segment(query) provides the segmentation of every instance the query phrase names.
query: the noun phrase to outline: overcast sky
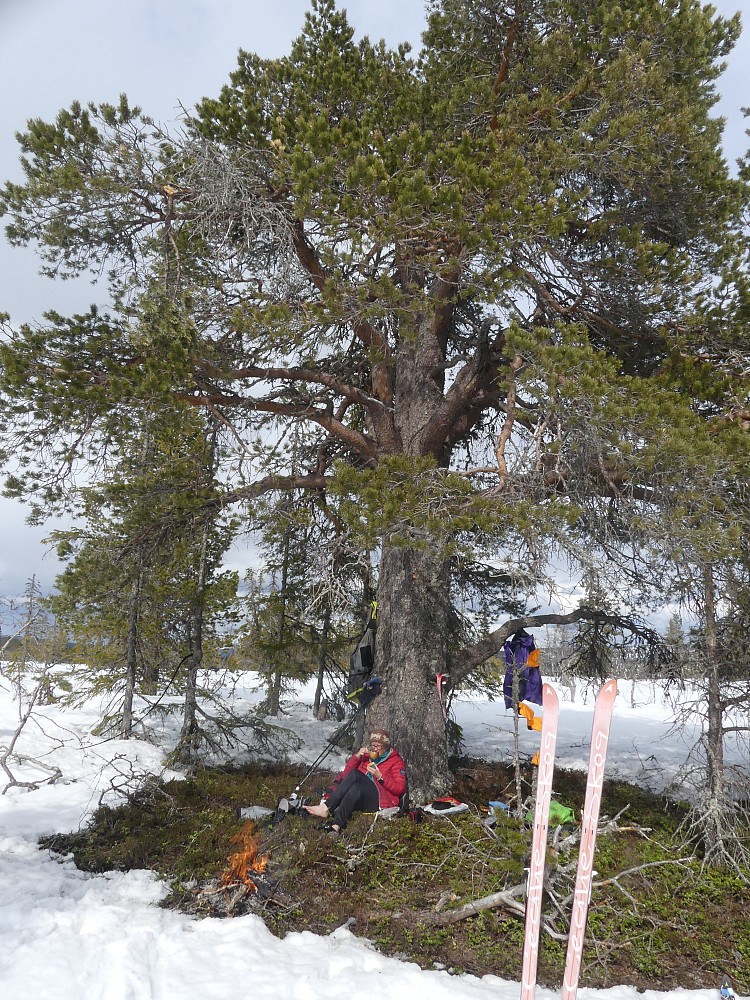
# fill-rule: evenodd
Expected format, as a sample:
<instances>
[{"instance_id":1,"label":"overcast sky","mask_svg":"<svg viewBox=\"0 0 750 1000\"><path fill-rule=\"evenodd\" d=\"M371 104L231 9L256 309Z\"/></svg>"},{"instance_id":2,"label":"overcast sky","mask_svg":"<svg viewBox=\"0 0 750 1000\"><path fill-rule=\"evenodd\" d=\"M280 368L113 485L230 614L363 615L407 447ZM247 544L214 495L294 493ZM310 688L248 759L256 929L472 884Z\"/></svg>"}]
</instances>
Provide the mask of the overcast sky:
<instances>
[{"instance_id":1,"label":"overcast sky","mask_svg":"<svg viewBox=\"0 0 750 1000\"><path fill-rule=\"evenodd\" d=\"M216 96L235 65L239 47L267 56L283 55L302 26L308 0L33 0L0 0L0 182L22 179L15 136L31 117L49 120L73 101L114 102L122 91L152 117L166 123L176 119L180 105L190 108L203 96ZM104 292L85 283L55 282L39 277L34 252L7 247L0 235L0 311L9 312L14 323L37 320L50 307L63 313L86 308L90 302L103 300ZM24 509L0 498L0 596L20 593L32 572L49 588L60 567L39 542L49 529L26 527ZM351 0L343 2L358 36L384 37L392 46L405 39L417 47L425 19L423 0ZM726 117L725 151L732 162L749 147L741 107L749 105L750 26L730 59L728 70L718 85L723 97L718 111ZM720 1L714 4L721 13L730 14L740 9L750 25L750 0L735 2Z\"/></svg>"}]
</instances>

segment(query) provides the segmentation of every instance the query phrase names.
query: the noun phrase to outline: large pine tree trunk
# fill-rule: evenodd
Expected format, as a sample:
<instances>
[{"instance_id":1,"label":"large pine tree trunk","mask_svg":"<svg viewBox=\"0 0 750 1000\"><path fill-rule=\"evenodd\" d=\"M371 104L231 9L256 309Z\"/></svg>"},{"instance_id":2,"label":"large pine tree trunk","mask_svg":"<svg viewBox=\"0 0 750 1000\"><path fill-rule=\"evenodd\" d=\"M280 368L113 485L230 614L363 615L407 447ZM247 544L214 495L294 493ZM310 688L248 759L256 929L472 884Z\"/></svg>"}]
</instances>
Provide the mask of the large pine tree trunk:
<instances>
[{"instance_id":1,"label":"large pine tree trunk","mask_svg":"<svg viewBox=\"0 0 750 1000\"><path fill-rule=\"evenodd\" d=\"M381 556L375 658L375 672L383 679L383 690L368 712L368 727L383 726L390 734L393 744L405 759L412 800L423 803L448 790L450 783L445 727L436 685L436 675L445 670L449 619L449 565L433 558L430 553L409 548L385 548Z\"/></svg>"},{"instance_id":2,"label":"large pine tree trunk","mask_svg":"<svg viewBox=\"0 0 750 1000\"><path fill-rule=\"evenodd\" d=\"M386 728L406 764L411 797L415 803L426 802L451 788L445 724L436 683L437 675L446 671L450 617L450 563L433 548L392 547L384 542L379 566L375 672L383 679L383 691L368 711L368 732L378 725ZM444 413L444 372L441 365L445 358L445 304L452 286L438 279L430 292L435 304L403 330L393 375L394 439L402 455L418 462L429 456L440 466L447 462L445 439L448 428ZM408 269L405 265L401 279L408 280ZM411 512L404 509L403 516L408 520ZM383 442L384 451L389 450L389 442Z\"/></svg>"}]
</instances>

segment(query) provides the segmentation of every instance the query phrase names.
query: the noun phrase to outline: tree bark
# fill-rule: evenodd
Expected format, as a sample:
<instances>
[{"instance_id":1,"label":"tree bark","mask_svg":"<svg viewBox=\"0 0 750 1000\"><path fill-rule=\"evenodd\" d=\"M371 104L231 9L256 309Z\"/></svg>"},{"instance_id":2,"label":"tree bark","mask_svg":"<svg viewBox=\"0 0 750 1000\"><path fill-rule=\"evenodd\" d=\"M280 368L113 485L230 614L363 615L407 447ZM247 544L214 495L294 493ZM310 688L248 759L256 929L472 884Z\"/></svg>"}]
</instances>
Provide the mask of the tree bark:
<instances>
[{"instance_id":1,"label":"tree bark","mask_svg":"<svg viewBox=\"0 0 750 1000\"><path fill-rule=\"evenodd\" d=\"M389 732L392 742L405 761L412 799L416 802L425 802L448 790L450 783L445 727L436 686L436 675L445 671L449 608L449 565L427 552L411 548L385 548L382 552L378 593L378 612L375 653L376 672L383 680L382 695L373 702L368 712L369 725L385 728Z\"/></svg>"},{"instance_id":2,"label":"tree bark","mask_svg":"<svg viewBox=\"0 0 750 1000\"><path fill-rule=\"evenodd\" d=\"M125 689L121 721L121 732L122 738L126 739L130 737L133 724L133 700L136 686L137 668L137 648L141 585L141 573L139 569L132 583L129 604L128 628L126 650L126 672Z\"/></svg>"}]
</instances>

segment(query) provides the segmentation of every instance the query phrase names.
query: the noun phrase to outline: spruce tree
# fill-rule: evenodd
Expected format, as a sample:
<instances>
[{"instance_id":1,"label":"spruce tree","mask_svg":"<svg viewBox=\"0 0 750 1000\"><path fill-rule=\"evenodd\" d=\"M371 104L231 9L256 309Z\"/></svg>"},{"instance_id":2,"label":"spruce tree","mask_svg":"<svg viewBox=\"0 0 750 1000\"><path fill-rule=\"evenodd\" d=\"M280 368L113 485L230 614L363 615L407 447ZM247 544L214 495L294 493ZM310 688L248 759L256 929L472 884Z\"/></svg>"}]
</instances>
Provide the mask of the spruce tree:
<instances>
[{"instance_id":1,"label":"spruce tree","mask_svg":"<svg viewBox=\"0 0 750 1000\"><path fill-rule=\"evenodd\" d=\"M196 713L197 682L205 636L216 634L236 598L237 575L220 571L221 561L233 537L233 524L223 517L216 499L215 446L211 427L202 427L199 413L179 408L155 413L140 412L141 419L116 445L117 461L110 463L103 481L82 489L77 526L52 533L58 552L67 565L56 581L57 591L48 600L59 621L76 643L80 661L74 697L81 699L105 691L113 695L107 723L114 724L125 739L133 734L135 694L185 693L180 753L191 758L190 746L200 742Z\"/></svg>"}]
</instances>

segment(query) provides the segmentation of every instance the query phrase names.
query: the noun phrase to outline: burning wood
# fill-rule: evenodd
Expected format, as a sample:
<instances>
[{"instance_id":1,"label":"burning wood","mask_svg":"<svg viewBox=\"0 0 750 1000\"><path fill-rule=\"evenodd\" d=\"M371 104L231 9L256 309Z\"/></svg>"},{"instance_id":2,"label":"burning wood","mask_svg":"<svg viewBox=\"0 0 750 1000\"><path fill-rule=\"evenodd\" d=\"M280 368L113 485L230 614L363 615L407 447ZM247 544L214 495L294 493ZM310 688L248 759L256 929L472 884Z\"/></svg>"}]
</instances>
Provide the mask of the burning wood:
<instances>
[{"instance_id":1,"label":"burning wood","mask_svg":"<svg viewBox=\"0 0 750 1000\"><path fill-rule=\"evenodd\" d=\"M248 820L237 834L230 841L237 849L227 857L228 865L222 877L209 880L191 890L189 899L183 897L180 905L185 911L198 915L224 918L239 916L250 912L261 913L271 906L289 908L294 904L293 898L279 889L280 877L270 877L266 869L270 855L258 855L260 837L255 831L253 822Z\"/></svg>"},{"instance_id":2,"label":"burning wood","mask_svg":"<svg viewBox=\"0 0 750 1000\"><path fill-rule=\"evenodd\" d=\"M268 855L258 856L259 837L254 830L254 825L253 821L247 821L239 832L231 838L230 843L237 845L238 850L228 857L228 867L221 878L220 887L224 888L236 883L240 883L253 891L257 891L257 883L251 873L260 874L264 871L269 859Z\"/></svg>"}]
</instances>

